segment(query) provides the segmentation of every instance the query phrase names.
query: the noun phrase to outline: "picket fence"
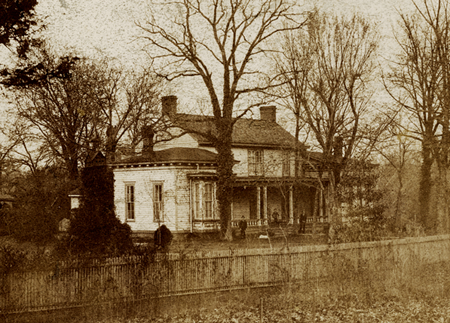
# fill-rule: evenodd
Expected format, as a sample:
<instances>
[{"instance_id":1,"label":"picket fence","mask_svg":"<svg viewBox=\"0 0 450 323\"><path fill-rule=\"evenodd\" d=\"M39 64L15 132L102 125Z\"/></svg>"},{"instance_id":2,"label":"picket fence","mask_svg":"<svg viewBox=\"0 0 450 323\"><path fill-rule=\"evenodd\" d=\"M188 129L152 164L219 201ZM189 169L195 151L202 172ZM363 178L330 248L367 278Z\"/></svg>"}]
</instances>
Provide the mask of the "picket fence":
<instances>
[{"instance_id":1,"label":"picket fence","mask_svg":"<svg viewBox=\"0 0 450 323\"><path fill-rule=\"evenodd\" d=\"M278 285L288 282L332 278L338 268L345 266L355 269L364 266L378 273L450 260L450 234L439 236L399 239L386 241L349 244L287 247L280 250L266 249L228 250L182 254L167 254L150 257L139 256L124 258L116 258L76 263L55 263L53 270L26 272L13 272L0 278L0 314L14 313L68 308L109 302L136 301L158 297Z\"/></svg>"}]
</instances>

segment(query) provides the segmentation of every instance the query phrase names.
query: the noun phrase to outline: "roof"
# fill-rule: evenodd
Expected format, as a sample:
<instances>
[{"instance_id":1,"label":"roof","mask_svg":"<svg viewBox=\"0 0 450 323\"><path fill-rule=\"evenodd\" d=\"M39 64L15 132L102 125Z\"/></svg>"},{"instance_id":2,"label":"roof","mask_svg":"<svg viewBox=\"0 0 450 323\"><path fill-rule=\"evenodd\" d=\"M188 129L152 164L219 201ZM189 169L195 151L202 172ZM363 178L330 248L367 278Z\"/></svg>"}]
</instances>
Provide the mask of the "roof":
<instances>
[{"instance_id":1,"label":"roof","mask_svg":"<svg viewBox=\"0 0 450 323\"><path fill-rule=\"evenodd\" d=\"M71 197L81 196L82 194L81 189L79 188L77 188L75 189L70 192L69 192L68 196Z\"/></svg>"},{"instance_id":2,"label":"roof","mask_svg":"<svg viewBox=\"0 0 450 323\"><path fill-rule=\"evenodd\" d=\"M294 148L296 143L295 137L278 124L274 122L263 120L259 120L240 118L234 124L232 136L232 146L257 146L271 148ZM208 145L212 144L208 139L202 136L200 132L208 132L214 133L214 119L210 116L205 116L185 114L177 114L174 121L176 125L190 133L201 145ZM196 128L199 132L195 132Z\"/></svg>"},{"instance_id":3,"label":"roof","mask_svg":"<svg viewBox=\"0 0 450 323\"><path fill-rule=\"evenodd\" d=\"M164 150L156 151L152 154L135 156L124 159L125 160L116 161L112 164L121 164L153 162L178 162L200 163L204 162L209 163L215 163L216 161L217 154L213 152L207 150L195 148L183 148L171 148Z\"/></svg>"}]
</instances>

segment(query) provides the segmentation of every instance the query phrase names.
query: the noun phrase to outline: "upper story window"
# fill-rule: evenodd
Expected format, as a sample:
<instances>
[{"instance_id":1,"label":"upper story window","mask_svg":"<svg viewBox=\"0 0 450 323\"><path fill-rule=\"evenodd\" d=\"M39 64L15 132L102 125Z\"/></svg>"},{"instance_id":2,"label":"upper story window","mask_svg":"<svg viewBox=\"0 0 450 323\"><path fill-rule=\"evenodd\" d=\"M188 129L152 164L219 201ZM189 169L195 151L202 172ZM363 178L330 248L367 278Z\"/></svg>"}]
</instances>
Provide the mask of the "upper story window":
<instances>
[{"instance_id":1,"label":"upper story window","mask_svg":"<svg viewBox=\"0 0 450 323\"><path fill-rule=\"evenodd\" d=\"M289 176L291 175L290 170L290 152L288 151L284 151L282 157L282 175L285 176Z\"/></svg>"},{"instance_id":2,"label":"upper story window","mask_svg":"<svg viewBox=\"0 0 450 323\"><path fill-rule=\"evenodd\" d=\"M164 217L163 216L164 212L163 197L163 184L161 183L155 183L153 186L153 208L154 222L157 222L164 221Z\"/></svg>"},{"instance_id":3,"label":"upper story window","mask_svg":"<svg viewBox=\"0 0 450 323\"><path fill-rule=\"evenodd\" d=\"M129 221L134 221L135 219L135 188L134 184L126 184L125 187L125 199L126 211L125 209L126 215L126 220Z\"/></svg>"},{"instance_id":4,"label":"upper story window","mask_svg":"<svg viewBox=\"0 0 450 323\"><path fill-rule=\"evenodd\" d=\"M249 150L248 153L248 170L249 176L262 176L264 173L263 169L264 163L264 157L263 150Z\"/></svg>"}]
</instances>

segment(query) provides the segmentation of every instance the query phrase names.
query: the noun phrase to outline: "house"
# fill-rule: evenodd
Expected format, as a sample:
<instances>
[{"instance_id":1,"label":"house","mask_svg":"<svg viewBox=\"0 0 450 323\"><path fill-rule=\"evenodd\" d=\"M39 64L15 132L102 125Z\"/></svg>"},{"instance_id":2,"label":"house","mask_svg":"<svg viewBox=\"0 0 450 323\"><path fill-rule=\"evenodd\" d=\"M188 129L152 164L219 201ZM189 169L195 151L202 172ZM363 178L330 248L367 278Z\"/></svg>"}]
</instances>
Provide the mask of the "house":
<instances>
[{"instance_id":1,"label":"house","mask_svg":"<svg viewBox=\"0 0 450 323\"><path fill-rule=\"evenodd\" d=\"M186 131L188 129L213 129L212 117L177 113L177 98L172 96L162 98L162 112L173 126L167 131L174 136L167 139L167 134L149 131L144 139L141 153L127 156L122 155L109 164L113 171L116 213L120 220L129 224L133 232L140 235L153 233L163 223L174 233L212 232L219 229L219 217L216 198L216 183L217 153L212 143L200 134ZM308 160L300 170L301 178L295 178L295 138L276 122L276 106L265 106L260 108L260 120L242 118L236 121L232 136L232 150L235 158L232 212L232 225L236 227L238 222L243 216L247 220L249 227L262 230L274 222L292 227L298 223L299 214L303 212L311 219L321 222L327 222L327 214L325 205L327 181L327 173L318 171L316 166L320 164L320 154L307 152L307 147L303 146L303 160Z\"/></svg>"}]
</instances>

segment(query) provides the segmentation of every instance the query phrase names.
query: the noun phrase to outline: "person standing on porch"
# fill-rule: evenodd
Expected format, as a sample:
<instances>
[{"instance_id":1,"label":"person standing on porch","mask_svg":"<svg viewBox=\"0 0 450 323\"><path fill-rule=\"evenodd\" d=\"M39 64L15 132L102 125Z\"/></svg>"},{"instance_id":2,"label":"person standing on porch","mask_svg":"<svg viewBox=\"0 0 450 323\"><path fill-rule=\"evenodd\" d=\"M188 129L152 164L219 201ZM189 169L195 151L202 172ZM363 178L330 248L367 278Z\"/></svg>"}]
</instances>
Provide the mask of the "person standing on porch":
<instances>
[{"instance_id":1,"label":"person standing on porch","mask_svg":"<svg viewBox=\"0 0 450 323\"><path fill-rule=\"evenodd\" d=\"M239 222L239 226L241 233L241 238L244 239L245 239L246 235L245 237L245 232L247 228L247 222L244 216L242 216L242 218Z\"/></svg>"},{"instance_id":2,"label":"person standing on porch","mask_svg":"<svg viewBox=\"0 0 450 323\"><path fill-rule=\"evenodd\" d=\"M278 223L279 219L280 221L279 214L276 208L274 208L272 215L273 223Z\"/></svg>"},{"instance_id":3,"label":"person standing on porch","mask_svg":"<svg viewBox=\"0 0 450 323\"><path fill-rule=\"evenodd\" d=\"M303 209L300 217L300 223L299 234L303 234L305 233L306 223L306 218L307 218L304 210Z\"/></svg>"}]
</instances>

